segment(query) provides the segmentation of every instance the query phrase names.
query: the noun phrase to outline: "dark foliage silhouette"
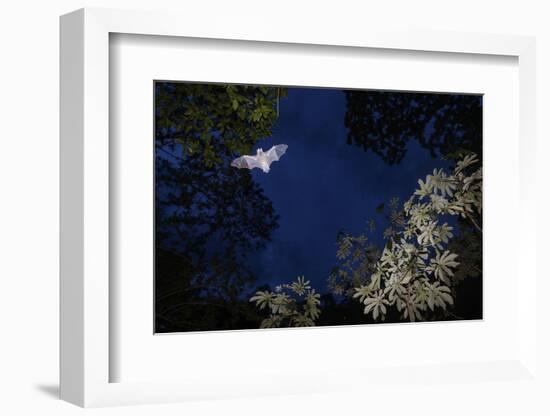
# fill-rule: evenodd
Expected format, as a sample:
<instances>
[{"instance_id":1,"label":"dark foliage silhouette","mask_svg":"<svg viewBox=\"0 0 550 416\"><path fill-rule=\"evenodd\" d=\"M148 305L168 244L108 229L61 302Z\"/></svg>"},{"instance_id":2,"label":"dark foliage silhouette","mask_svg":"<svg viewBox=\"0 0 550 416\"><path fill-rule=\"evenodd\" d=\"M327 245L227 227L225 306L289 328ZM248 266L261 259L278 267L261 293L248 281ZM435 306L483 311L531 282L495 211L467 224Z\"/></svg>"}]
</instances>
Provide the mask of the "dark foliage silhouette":
<instances>
[{"instance_id":1,"label":"dark foliage silhouette","mask_svg":"<svg viewBox=\"0 0 550 416\"><path fill-rule=\"evenodd\" d=\"M416 140L435 157L447 156L460 150L472 152L482 158L482 98L478 95L407 93L346 90L347 107L345 122L348 132L348 143L356 145L366 151L371 151L378 155L388 164L395 164L400 162L406 154L408 140Z\"/></svg>"},{"instance_id":2,"label":"dark foliage silhouette","mask_svg":"<svg viewBox=\"0 0 550 416\"><path fill-rule=\"evenodd\" d=\"M261 248L277 225L277 217L270 202L258 184L253 181L249 171L238 170L230 166L231 161L240 150L248 151L257 140L268 134L275 118L274 101L278 93L275 89L257 87L164 83L156 83L156 118L155 141L156 153L155 210L156 220L155 303L157 332L257 327L259 318L242 294L257 279L247 266L245 259L250 252Z\"/></svg>"}]
</instances>

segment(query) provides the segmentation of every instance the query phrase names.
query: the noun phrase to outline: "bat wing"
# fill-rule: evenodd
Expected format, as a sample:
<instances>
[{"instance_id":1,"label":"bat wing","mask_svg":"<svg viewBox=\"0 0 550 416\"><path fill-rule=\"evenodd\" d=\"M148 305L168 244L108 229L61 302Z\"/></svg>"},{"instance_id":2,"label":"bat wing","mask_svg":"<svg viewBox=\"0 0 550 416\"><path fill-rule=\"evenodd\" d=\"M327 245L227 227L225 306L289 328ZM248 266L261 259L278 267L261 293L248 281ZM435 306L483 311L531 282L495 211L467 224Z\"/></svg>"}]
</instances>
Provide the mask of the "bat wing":
<instances>
[{"instance_id":1,"label":"bat wing","mask_svg":"<svg viewBox=\"0 0 550 416\"><path fill-rule=\"evenodd\" d=\"M284 144L280 144L272 147L267 153L267 161L269 165L274 161L278 161L285 153L288 147L288 145Z\"/></svg>"},{"instance_id":2,"label":"bat wing","mask_svg":"<svg viewBox=\"0 0 550 416\"><path fill-rule=\"evenodd\" d=\"M239 168L253 169L253 168L257 167L259 168L260 166L255 156L254 156L245 155L238 158L237 158L232 161L231 166Z\"/></svg>"}]
</instances>

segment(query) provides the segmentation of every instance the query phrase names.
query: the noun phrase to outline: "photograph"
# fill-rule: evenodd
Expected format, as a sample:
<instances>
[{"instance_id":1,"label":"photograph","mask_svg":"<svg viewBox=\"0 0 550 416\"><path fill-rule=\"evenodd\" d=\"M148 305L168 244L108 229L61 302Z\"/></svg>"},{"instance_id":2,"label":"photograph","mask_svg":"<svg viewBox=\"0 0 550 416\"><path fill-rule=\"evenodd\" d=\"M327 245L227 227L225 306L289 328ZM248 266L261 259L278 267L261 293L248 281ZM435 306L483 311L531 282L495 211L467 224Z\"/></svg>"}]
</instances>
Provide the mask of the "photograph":
<instances>
[{"instance_id":1,"label":"photograph","mask_svg":"<svg viewBox=\"0 0 550 416\"><path fill-rule=\"evenodd\" d=\"M550 416L550 308L544 307L550 286L545 256L549 252L550 146L550 30L546 2L472 1L449 5L434 0L374 2L252 2L248 0L155 1L90 0L86 2L22 0L2 4L3 87L2 216L3 337L0 367L4 378L0 415L82 416L82 409L94 409L92 416L148 416L157 409L164 416L332 416L339 414L418 416L515 415Z\"/></svg>"},{"instance_id":2,"label":"photograph","mask_svg":"<svg viewBox=\"0 0 550 416\"><path fill-rule=\"evenodd\" d=\"M155 246L154 305L156 333L254 329L482 319L482 228L482 123L483 95L260 85L154 81Z\"/></svg>"}]
</instances>

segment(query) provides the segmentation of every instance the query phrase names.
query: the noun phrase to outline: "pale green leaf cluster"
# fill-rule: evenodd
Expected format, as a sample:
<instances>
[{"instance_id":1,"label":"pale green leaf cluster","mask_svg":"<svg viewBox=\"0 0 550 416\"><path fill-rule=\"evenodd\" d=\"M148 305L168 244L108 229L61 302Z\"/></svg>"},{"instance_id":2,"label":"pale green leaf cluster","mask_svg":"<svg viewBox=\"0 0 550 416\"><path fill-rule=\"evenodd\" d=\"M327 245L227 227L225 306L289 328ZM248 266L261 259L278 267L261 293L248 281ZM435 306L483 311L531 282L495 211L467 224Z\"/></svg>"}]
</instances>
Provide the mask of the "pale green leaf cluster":
<instances>
[{"instance_id":1,"label":"pale green leaf cluster","mask_svg":"<svg viewBox=\"0 0 550 416\"><path fill-rule=\"evenodd\" d=\"M436 169L423 180L418 181L418 188L400 210L396 209L395 199L390 204L391 211L390 218L391 226L387 229L384 236L389 240L377 261L372 265L373 271L363 278L363 283L355 287L353 297L364 304L364 313L371 315L374 320L384 320L389 308L395 308L401 315L403 319L413 321L425 319L426 314L437 309L447 310L448 306L454 303L451 287L455 272L459 264L458 255L449 250L448 246L453 237L453 227L441 220L444 215L459 215L469 220L481 231L472 214L481 214L482 204L482 177L481 168L473 169L478 161L475 155L468 155L458 162L450 175L442 169Z\"/></svg>"},{"instance_id":2,"label":"pale green leaf cluster","mask_svg":"<svg viewBox=\"0 0 550 416\"><path fill-rule=\"evenodd\" d=\"M249 299L261 310L268 310L270 315L260 323L260 328L295 327L301 327L314 326L320 314L320 295L310 286L310 281L306 281L304 276L299 276L294 282L277 286L274 292L270 291L259 291Z\"/></svg>"}]
</instances>

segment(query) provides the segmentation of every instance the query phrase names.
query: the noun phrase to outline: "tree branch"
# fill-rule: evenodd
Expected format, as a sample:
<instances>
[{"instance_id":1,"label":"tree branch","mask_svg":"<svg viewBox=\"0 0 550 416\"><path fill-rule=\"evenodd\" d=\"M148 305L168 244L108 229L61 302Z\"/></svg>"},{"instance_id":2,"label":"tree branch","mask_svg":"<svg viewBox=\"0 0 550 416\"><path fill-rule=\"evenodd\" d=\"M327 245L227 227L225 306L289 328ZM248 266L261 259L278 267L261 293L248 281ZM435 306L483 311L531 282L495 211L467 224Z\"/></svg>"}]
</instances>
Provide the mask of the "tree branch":
<instances>
[{"instance_id":1,"label":"tree branch","mask_svg":"<svg viewBox=\"0 0 550 416\"><path fill-rule=\"evenodd\" d=\"M481 233L482 233L482 228L480 226L471 215L466 212L467 213L465 213L467 217L478 231Z\"/></svg>"}]
</instances>

